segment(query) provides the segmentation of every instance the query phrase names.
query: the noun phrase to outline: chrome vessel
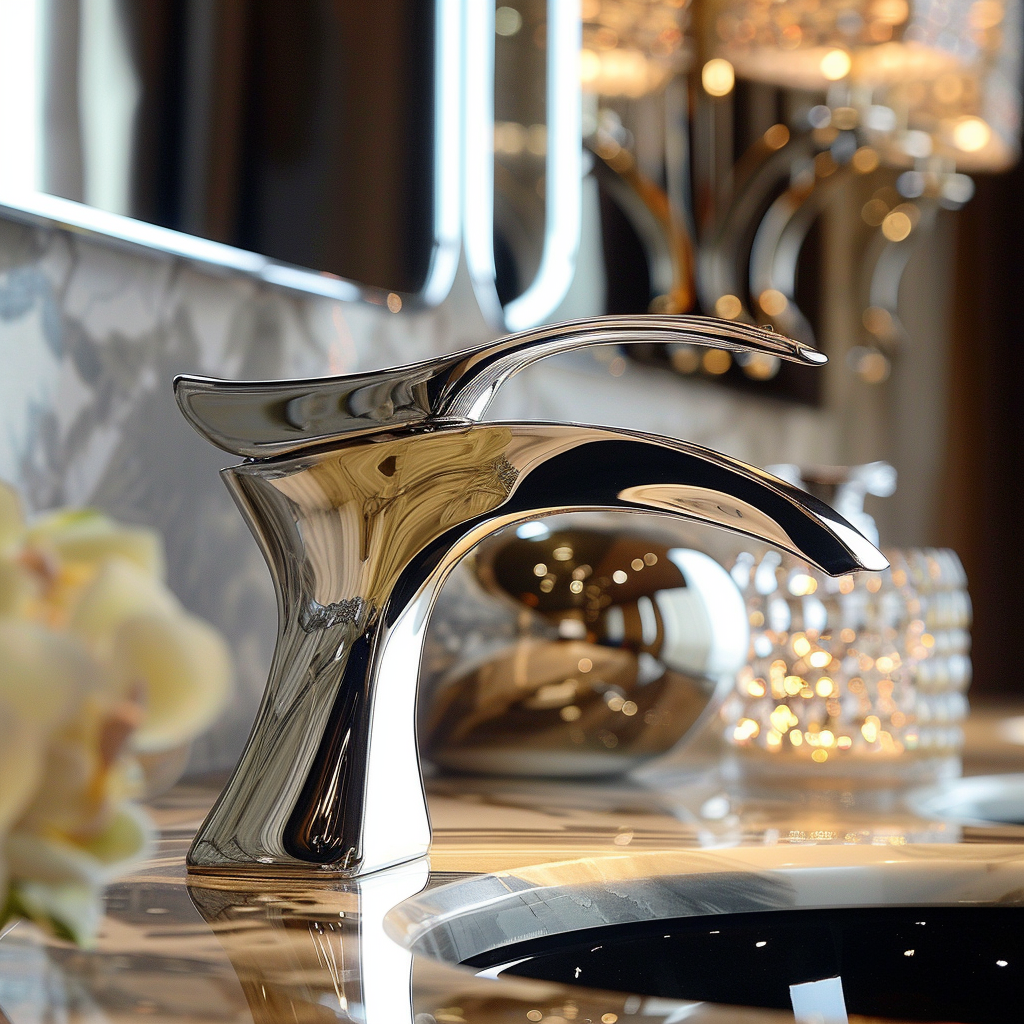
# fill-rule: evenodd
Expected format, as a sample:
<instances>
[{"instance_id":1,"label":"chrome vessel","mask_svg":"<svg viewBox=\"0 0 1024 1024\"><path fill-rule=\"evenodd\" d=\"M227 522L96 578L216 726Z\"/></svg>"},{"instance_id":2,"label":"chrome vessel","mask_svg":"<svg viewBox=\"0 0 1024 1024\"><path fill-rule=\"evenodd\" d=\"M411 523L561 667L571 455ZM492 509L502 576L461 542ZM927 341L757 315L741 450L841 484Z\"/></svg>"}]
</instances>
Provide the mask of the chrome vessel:
<instances>
[{"instance_id":1,"label":"chrome vessel","mask_svg":"<svg viewBox=\"0 0 1024 1024\"><path fill-rule=\"evenodd\" d=\"M496 390L517 371L545 356L598 344L671 341L775 356L813 365L826 361L818 351L759 327L686 315L598 318L539 328L458 353L398 368L321 379L256 383L177 377L174 391L183 414L205 438L248 461L223 471L224 479L269 563L279 599L278 640L267 689L246 748L229 782L195 839L187 861L194 873L358 876L425 855L431 838L414 731L417 682L425 626L437 590L458 560L482 539L503 526L563 511L633 510L697 520L762 539L835 574L887 566L878 550L830 507L790 485L726 456L686 442L608 427L532 422L479 422Z\"/></svg>"}]
</instances>

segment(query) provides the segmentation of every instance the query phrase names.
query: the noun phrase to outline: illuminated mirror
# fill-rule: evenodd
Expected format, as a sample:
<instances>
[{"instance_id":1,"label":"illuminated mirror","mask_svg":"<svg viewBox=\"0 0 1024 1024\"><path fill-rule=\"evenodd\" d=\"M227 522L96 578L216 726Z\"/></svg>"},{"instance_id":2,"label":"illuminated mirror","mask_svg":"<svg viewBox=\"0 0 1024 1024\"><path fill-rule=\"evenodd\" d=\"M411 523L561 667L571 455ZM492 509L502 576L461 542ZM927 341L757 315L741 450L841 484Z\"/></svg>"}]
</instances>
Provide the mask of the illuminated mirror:
<instances>
[{"instance_id":1,"label":"illuminated mirror","mask_svg":"<svg viewBox=\"0 0 1024 1024\"><path fill-rule=\"evenodd\" d=\"M359 293L348 282L433 303L448 293L458 249L457 195L449 187L458 180L458 3L399 0L368 4L307 0L0 0L0 129L5 149L0 171L0 203L13 213L66 223L250 272L293 286L354 299Z\"/></svg>"}]
</instances>

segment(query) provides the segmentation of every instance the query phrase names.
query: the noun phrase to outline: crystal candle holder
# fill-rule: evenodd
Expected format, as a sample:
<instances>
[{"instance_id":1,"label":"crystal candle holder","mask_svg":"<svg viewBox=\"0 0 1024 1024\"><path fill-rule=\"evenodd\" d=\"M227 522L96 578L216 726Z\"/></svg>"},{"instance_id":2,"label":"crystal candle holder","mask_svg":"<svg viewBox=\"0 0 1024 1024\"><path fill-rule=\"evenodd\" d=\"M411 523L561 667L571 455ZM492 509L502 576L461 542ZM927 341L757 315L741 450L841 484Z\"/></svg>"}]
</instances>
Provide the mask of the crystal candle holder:
<instances>
[{"instance_id":1,"label":"crystal candle holder","mask_svg":"<svg viewBox=\"0 0 1024 1024\"><path fill-rule=\"evenodd\" d=\"M955 552L938 549L888 550L889 571L832 578L774 552L739 554L730 571L746 599L751 629L750 659L720 711L725 738L744 774L838 776L885 781L931 781L959 774L971 668L969 656L971 609L963 568Z\"/></svg>"}]
</instances>

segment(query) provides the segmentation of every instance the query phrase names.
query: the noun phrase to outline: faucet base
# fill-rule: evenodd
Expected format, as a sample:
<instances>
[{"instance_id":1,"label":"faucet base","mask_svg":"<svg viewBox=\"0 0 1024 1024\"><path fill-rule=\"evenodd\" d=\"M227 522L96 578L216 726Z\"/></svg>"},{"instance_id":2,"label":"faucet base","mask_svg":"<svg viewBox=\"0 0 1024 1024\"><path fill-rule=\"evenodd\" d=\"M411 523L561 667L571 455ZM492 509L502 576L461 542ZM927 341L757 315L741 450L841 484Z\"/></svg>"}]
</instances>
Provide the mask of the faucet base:
<instances>
[{"instance_id":1,"label":"faucet base","mask_svg":"<svg viewBox=\"0 0 1024 1024\"><path fill-rule=\"evenodd\" d=\"M224 867L187 864L189 884L202 887L207 879L213 888L219 887L214 880L228 881L233 879L250 883L254 880L295 881L344 881L368 878L425 858L417 856L368 872L365 868L358 867L346 869L328 865L321 866L313 865L306 866L282 864L256 863L250 865L235 863Z\"/></svg>"}]
</instances>

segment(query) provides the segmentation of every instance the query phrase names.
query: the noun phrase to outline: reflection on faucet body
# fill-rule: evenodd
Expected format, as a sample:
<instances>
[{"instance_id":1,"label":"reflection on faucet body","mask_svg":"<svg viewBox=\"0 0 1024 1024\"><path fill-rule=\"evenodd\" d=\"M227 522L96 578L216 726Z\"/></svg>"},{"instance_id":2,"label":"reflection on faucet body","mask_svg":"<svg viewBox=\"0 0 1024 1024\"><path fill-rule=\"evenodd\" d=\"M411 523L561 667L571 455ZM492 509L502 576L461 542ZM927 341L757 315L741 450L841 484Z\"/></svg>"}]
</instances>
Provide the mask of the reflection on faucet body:
<instances>
[{"instance_id":1,"label":"reflection on faucet body","mask_svg":"<svg viewBox=\"0 0 1024 1024\"><path fill-rule=\"evenodd\" d=\"M579 322L530 332L464 353L405 368L317 381L246 384L178 378L178 402L194 426L227 451L261 458L224 471L225 480L265 554L278 591L279 638L264 700L240 763L189 852L189 868L199 872L360 875L424 855L431 839L415 739L415 700L424 629L435 594L454 564L479 541L501 527L551 513L590 509L644 511L702 521L765 540L836 574L887 564L875 548L826 505L756 469L685 442L609 428L535 423L476 423L497 387L514 372L545 354L602 342L669 340L759 351L807 362L821 361L814 351L756 327L691 317L640 317Z\"/></svg>"}]
</instances>

